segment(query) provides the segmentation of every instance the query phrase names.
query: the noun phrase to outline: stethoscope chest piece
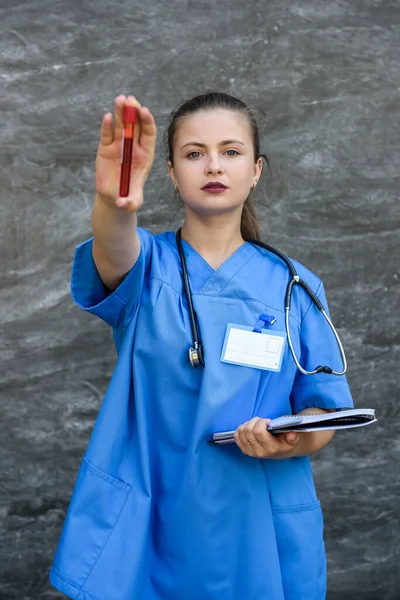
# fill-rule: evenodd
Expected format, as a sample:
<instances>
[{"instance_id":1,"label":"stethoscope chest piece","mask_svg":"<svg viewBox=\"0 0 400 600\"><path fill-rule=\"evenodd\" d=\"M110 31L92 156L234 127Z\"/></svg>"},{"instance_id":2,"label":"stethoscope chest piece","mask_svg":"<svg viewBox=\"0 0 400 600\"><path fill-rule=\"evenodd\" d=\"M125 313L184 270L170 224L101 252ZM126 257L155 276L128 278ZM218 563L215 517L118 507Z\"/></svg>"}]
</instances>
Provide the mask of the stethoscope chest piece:
<instances>
[{"instance_id":1,"label":"stethoscope chest piece","mask_svg":"<svg viewBox=\"0 0 400 600\"><path fill-rule=\"evenodd\" d=\"M204 359L201 345L199 343L195 343L194 346L189 347L189 359L192 366L196 368L202 366L203 368L204 364Z\"/></svg>"}]
</instances>

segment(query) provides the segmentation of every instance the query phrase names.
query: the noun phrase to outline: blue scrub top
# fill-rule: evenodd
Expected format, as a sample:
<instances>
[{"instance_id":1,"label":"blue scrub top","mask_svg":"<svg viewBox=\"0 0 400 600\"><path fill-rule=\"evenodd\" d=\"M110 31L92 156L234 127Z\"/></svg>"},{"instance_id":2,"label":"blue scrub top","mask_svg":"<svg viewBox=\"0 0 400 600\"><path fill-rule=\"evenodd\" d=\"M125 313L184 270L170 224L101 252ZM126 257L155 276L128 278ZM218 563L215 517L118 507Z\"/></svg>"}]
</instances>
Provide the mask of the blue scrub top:
<instances>
[{"instance_id":1,"label":"blue scrub top","mask_svg":"<svg viewBox=\"0 0 400 600\"><path fill-rule=\"evenodd\" d=\"M112 327L119 358L96 421L90 442L81 464L50 575L53 586L76 600L324 600L326 591L326 560L323 539L323 520L308 456L281 460L251 458L243 454L235 444L219 446L207 442L214 431L233 429L253 416L272 417L295 413L307 407L350 408L353 404L346 378L323 374L305 377L297 370L287 344L280 373L225 363L220 360L227 322L254 326L262 312L276 316L275 331L284 331L284 297L289 275L287 267L277 256L246 242L215 271L185 240L183 246L188 265L188 273L205 353L206 368L195 369L189 364L188 349L192 343L190 323L182 283L181 265L173 231L154 236L139 228L141 251L138 261L114 293L107 295L92 258L92 238L77 247L74 257L71 286L72 297L79 307L101 318ZM310 370L321 363L342 370L336 339L305 291L296 286L293 293L290 321L294 346L303 366ZM301 277L310 285L327 309L322 281L300 264L293 261Z\"/></svg>"}]
</instances>

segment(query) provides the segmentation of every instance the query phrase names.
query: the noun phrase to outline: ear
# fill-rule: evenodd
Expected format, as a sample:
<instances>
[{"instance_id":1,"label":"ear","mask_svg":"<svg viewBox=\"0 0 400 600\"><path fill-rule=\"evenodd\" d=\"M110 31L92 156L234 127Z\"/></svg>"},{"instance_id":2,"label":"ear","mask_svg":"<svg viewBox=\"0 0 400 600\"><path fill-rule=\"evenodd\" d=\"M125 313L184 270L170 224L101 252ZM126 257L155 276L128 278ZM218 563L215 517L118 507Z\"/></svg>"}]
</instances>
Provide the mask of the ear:
<instances>
[{"instance_id":1,"label":"ear","mask_svg":"<svg viewBox=\"0 0 400 600\"><path fill-rule=\"evenodd\" d=\"M254 174L253 181L251 189L254 190L257 185L262 172L263 165L262 162L262 157L260 156L257 160L257 161L254 165Z\"/></svg>"},{"instance_id":2,"label":"ear","mask_svg":"<svg viewBox=\"0 0 400 600\"><path fill-rule=\"evenodd\" d=\"M258 157L257 161L254 166L254 176L257 181L258 181L261 175L263 167L262 157Z\"/></svg>"},{"instance_id":3,"label":"ear","mask_svg":"<svg viewBox=\"0 0 400 600\"><path fill-rule=\"evenodd\" d=\"M168 161L167 164L170 177L172 181L174 187L176 188L177 186L176 179L175 181L174 170L171 161Z\"/></svg>"}]
</instances>

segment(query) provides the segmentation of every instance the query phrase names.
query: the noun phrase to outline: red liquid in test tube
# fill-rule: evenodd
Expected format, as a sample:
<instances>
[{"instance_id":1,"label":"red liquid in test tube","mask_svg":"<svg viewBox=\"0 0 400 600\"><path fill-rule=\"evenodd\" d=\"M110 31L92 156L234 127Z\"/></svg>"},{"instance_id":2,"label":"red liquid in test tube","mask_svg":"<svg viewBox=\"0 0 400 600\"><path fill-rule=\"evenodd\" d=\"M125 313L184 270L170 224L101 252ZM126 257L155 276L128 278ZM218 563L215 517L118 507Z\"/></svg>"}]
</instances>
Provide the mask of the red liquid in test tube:
<instances>
[{"instance_id":1,"label":"red liquid in test tube","mask_svg":"<svg viewBox=\"0 0 400 600\"><path fill-rule=\"evenodd\" d=\"M121 159L120 192L119 193L120 197L127 197L129 193L130 177L131 170L132 154L134 135L134 124L136 123L138 111L137 107L124 105L123 120L124 125L122 146Z\"/></svg>"}]
</instances>

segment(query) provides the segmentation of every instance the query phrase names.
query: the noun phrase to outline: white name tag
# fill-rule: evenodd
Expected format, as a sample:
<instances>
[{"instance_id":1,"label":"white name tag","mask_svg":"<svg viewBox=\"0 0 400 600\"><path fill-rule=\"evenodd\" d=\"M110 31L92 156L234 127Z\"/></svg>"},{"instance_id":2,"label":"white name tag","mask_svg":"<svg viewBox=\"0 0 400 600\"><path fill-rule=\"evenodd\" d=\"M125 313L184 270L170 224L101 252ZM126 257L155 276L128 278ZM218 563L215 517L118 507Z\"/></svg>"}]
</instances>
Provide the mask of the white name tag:
<instances>
[{"instance_id":1,"label":"white name tag","mask_svg":"<svg viewBox=\"0 0 400 600\"><path fill-rule=\"evenodd\" d=\"M285 332L274 331L272 334L270 330L264 329L260 333L254 332L252 327L228 323L220 361L260 369L269 370L279 372L281 368L286 336Z\"/></svg>"}]
</instances>

